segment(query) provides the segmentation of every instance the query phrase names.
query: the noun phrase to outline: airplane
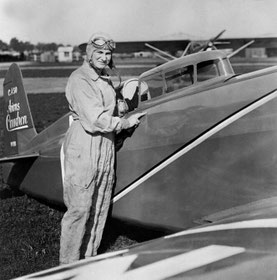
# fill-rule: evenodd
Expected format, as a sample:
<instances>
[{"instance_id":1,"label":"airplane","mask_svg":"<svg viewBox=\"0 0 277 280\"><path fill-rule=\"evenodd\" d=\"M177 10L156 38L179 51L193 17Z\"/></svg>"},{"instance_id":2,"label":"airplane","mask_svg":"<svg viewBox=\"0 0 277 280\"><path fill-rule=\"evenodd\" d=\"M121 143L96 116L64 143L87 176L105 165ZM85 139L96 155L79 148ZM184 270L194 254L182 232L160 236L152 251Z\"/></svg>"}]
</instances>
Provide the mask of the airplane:
<instances>
[{"instance_id":1,"label":"airplane","mask_svg":"<svg viewBox=\"0 0 277 280\"><path fill-rule=\"evenodd\" d=\"M218 50L187 55L170 61L141 74L139 78L125 81L122 92L126 98L132 98L138 84L139 101L134 112L147 111L140 125L124 142L117 155L117 180L112 202L112 216L139 225L170 230L173 234L117 252L112 252L69 265L56 268L24 277L21 279L85 279L92 276L96 279L111 279L111 273L121 279L216 279L220 278L269 279L276 277L276 236L277 219L276 199L277 195L276 180L277 155L276 151L277 121L276 111L277 101L277 66L241 75L234 73L227 54ZM65 133L70 124L70 113L66 115L40 133L36 132L19 68L16 64L12 64L6 75L4 83L5 114L4 119L4 155L0 160L3 165L4 181L9 185L45 202L62 206L62 160L61 147Z\"/></svg>"},{"instance_id":2,"label":"airplane","mask_svg":"<svg viewBox=\"0 0 277 280\"><path fill-rule=\"evenodd\" d=\"M277 67L275 66L243 75L235 74L227 54L218 50L187 55L170 61L143 73L139 78L126 81L122 90L125 97L139 94L137 108L132 112L147 112L140 125L124 142L117 154L117 179L111 204L112 216L119 219L142 226L169 230L173 232L186 229L196 225L216 222L217 214L235 209L256 201L276 196L276 179L277 155L275 151L276 123ZM62 184L63 179L61 146L66 132L70 124L70 112L38 134L35 129L23 84L20 69L16 64L12 64L7 73L4 82L4 153L0 161L3 166L3 179L6 184L46 203L63 207ZM139 92L134 91L138 84Z\"/></svg>"},{"instance_id":3,"label":"airplane","mask_svg":"<svg viewBox=\"0 0 277 280\"><path fill-rule=\"evenodd\" d=\"M217 49L216 46L216 45L223 44L229 44L229 42L223 42L217 41L222 35L227 30L223 30L214 37L207 40L205 40L191 41L187 46L183 54L183 55L190 54L203 51L209 50L213 50Z\"/></svg>"},{"instance_id":4,"label":"airplane","mask_svg":"<svg viewBox=\"0 0 277 280\"><path fill-rule=\"evenodd\" d=\"M218 50L217 49L216 45L225 44L230 44L230 42L226 41L217 41L222 35L226 30L223 30L214 37L207 40L198 40L190 41L182 53L181 56L183 56L187 55L204 51L214 50ZM178 58L148 43L145 43L145 47L146 46L156 52L156 56L166 61L168 61ZM235 51L233 51L229 54L229 58L230 58L239 52L243 49L254 43L255 40L251 40L239 48Z\"/></svg>"}]
</instances>

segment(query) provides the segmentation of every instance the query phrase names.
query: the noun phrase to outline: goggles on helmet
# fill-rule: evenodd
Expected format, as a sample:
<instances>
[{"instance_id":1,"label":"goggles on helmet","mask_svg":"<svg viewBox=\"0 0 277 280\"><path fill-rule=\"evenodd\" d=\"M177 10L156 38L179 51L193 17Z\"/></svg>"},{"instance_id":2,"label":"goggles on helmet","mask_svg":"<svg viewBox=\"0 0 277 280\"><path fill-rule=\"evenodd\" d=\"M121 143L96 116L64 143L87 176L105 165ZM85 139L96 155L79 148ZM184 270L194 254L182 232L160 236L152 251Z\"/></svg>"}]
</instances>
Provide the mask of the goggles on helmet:
<instances>
[{"instance_id":1,"label":"goggles on helmet","mask_svg":"<svg viewBox=\"0 0 277 280\"><path fill-rule=\"evenodd\" d=\"M97 38L95 38L90 42L94 47L103 49L107 49L111 50L115 49L116 45L114 41L112 40L106 40L105 38L99 37Z\"/></svg>"}]
</instances>

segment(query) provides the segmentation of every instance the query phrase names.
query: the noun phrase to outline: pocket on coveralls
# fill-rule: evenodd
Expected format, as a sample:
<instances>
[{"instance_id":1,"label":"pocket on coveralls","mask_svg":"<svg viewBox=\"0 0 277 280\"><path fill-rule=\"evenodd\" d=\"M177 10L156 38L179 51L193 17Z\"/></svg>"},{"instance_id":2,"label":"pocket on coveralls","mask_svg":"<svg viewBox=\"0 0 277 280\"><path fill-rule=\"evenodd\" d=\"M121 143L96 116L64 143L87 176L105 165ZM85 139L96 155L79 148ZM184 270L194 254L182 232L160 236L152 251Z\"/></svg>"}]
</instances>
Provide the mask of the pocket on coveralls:
<instances>
[{"instance_id":1,"label":"pocket on coveralls","mask_svg":"<svg viewBox=\"0 0 277 280\"><path fill-rule=\"evenodd\" d=\"M72 206L89 206L91 199L90 190L87 178L87 170L88 166L82 157L82 150L78 149L73 149L71 148L67 150L66 165L66 176L64 184L64 198L67 203Z\"/></svg>"},{"instance_id":2,"label":"pocket on coveralls","mask_svg":"<svg viewBox=\"0 0 277 280\"><path fill-rule=\"evenodd\" d=\"M88 188L84 188L84 186L82 186L75 184L71 182L65 182L66 187L65 188L64 192L64 196L66 204L67 204L74 207L89 207L91 202L91 198L90 191Z\"/></svg>"}]
</instances>

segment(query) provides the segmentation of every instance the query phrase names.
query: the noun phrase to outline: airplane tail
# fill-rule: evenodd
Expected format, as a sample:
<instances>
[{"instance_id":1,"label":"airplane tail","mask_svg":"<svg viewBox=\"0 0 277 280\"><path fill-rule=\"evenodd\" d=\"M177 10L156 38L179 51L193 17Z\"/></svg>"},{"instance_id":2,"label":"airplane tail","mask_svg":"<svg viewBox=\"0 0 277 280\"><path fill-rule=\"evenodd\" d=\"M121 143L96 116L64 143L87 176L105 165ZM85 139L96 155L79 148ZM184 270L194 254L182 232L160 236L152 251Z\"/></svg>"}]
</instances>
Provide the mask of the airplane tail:
<instances>
[{"instance_id":1,"label":"airplane tail","mask_svg":"<svg viewBox=\"0 0 277 280\"><path fill-rule=\"evenodd\" d=\"M9 158L17 155L24 154L30 141L37 135L36 129L35 129L30 109L28 100L23 85L21 70L17 64L13 63L9 68L6 74L3 85L4 91L4 107L3 112L4 118L3 123L4 139L4 147L2 156Z\"/></svg>"}]
</instances>

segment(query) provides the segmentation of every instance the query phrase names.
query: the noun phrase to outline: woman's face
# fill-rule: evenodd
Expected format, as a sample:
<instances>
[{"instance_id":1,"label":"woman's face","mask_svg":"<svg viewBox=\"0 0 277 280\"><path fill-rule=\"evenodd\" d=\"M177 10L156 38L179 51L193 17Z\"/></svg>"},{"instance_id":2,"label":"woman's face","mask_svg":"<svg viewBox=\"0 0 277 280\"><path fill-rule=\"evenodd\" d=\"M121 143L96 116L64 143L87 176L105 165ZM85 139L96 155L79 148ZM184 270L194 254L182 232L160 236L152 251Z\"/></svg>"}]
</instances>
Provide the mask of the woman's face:
<instances>
[{"instance_id":1,"label":"woman's face","mask_svg":"<svg viewBox=\"0 0 277 280\"><path fill-rule=\"evenodd\" d=\"M109 63L111 59L112 54L110 50L100 49L94 51L91 58L91 62L95 68L101 70L106 67Z\"/></svg>"}]
</instances>

